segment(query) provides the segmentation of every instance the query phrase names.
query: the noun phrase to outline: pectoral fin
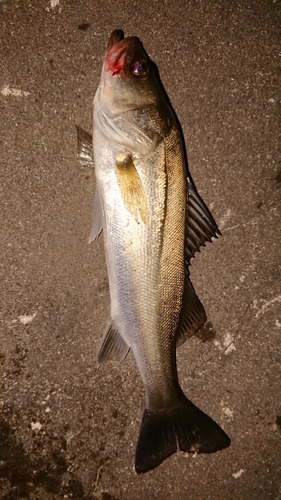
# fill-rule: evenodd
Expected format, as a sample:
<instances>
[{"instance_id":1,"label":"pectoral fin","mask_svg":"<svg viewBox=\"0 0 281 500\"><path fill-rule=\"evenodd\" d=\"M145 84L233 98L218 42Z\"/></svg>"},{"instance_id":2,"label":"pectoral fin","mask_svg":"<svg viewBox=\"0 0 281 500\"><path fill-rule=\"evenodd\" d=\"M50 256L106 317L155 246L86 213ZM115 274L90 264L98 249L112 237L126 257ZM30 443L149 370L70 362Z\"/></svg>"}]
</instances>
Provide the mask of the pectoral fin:
<instances>
[{"instance_id":1,"label":"pectoral fin","mask_svg":"<svg viewBox=\"0 0 281 500\"><path fill-rule=\"evenodd\" d=\"M125 207L138 224L142 221L147 224L149 217L149 207L147 197L145 191L131 155L128 155L123 158L117 158L116 165L116 169L119 186Z\"/></svg>"},{"instance_id":2,"label":"pectoral fin","mask_svg":"<svg viewBox=\"0 0 281 500\"><path fill-rule=\"evenodd\" d=\"M78 147L77 156L81 164L84 166L94 167L93 157L92 150L92 136L81 128L77 126L76 125L78 143Z\"/></svg>"},{"instance_id":3,"label":"pectoral fin","mask_svg":"<svg viewBox=\"0 0 281 500\"><path fill-rule=\"evenodd\" d=\"M114 322L109 318L106 328L102 337L98 351L98 366L100 366L103 362L111 360L114 361L122 362L126 356L130 348L126 342L123 338Z\"/></svg>"}]
</instances>

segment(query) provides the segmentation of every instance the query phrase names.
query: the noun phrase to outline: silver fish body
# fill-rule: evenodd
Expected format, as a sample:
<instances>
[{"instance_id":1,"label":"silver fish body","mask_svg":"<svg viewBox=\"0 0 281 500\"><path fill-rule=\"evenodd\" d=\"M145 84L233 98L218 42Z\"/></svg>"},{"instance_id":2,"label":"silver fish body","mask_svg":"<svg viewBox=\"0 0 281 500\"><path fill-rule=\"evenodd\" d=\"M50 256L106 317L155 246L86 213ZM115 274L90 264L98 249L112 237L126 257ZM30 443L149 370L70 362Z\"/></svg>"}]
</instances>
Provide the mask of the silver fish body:
<instances>
[{"instance_id":1,"label":"silver fish body","mask_svg":"<svg viewBox=\"0 0 281 500\"><path fill-rule=\"evenodd\" d=\"M111 297L111 314L101 342L98 354L99 364L107 360L122 361L130 348L133 352L146 392L145 409L136 454L136 472L141 473L154 468L179 448L184 451L209 453L229 446L229 438L217 424L188 400L179 385L176 366L176 346L200 328L206 320L205 312L189 280L188 265L196 250L219 234L216 223L198 194L188 172L181 131L154 67L137 37L124 38L123 32L116 30L111 36L103 67L101 79L94 101L93 151L96 182L93 226L90 239L95 239L103 229L104 242Z\"/></svg>"}]
</instances>

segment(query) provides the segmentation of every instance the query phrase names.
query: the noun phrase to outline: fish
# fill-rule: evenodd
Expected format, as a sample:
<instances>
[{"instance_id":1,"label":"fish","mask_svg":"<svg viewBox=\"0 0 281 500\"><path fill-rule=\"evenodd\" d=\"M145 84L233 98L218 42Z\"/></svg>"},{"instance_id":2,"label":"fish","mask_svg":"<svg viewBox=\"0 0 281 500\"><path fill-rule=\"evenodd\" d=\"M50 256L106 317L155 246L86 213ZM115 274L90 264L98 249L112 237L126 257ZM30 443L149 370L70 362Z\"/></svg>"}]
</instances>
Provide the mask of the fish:
<instances>
[{"instance_id":1,"label":"fish","mask_svg":"<svg viewBox=\"0 0 281 500\"><path fill-rule=\"evenodd\" d=\"M196 252L208 242L220 235L217 224L198 192L189 172L185 145L180 125L161 82L157 68L146 52L139 38L135 36L125 37L123 30L114 30L110 37L102 69L100 82L94 98L93 135L88 134L78 127L78 156L83 164L94 165L96 185L94 197L93 222L89 241L93 241L103 232L111 302L110 313L98 350L98 366L107 361L123 362L130 349L136 361L145 390L145 404L135 457L135 469L137 474L145 473L157 467L167 458L179 450L192 453L212 453L230 446L230 438L218 424L188 399L180 385L177 372L176 348L203 326L207 319L204 307L197 296L190 280L189 265Z\"/></svg>"}]
</instances>

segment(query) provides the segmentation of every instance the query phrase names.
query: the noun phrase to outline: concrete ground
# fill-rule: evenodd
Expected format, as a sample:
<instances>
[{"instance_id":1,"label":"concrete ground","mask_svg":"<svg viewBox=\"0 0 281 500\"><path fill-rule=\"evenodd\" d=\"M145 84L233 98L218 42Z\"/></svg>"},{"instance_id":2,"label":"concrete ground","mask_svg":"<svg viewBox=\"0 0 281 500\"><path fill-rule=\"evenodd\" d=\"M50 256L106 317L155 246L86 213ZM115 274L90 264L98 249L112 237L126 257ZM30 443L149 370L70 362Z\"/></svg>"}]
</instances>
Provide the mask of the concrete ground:
<instances>
[{"instance_id":1,"label":"concrete ground","mask_svg":"<svg viewBox=\"0 0 281 500\"><path fill-rule=\"evenodd\" d=\"M0 0L1 65L0 80L1 207L1 308L0 355L1 377L0 410L0 499L159 500L244 500L281 498L281 411L280 348L281 320L280 127L281 2L268 0L121 1L53 0ZM110 32L119 27L128 35L138 35L159 69L162 80L184 130L191 174L224 235L197 255L191 266L191 278L208 314L209 328L184 344L178 351L179 377L188 397L216 420L231 437L232 447L212 455L175 454L153 471L138 477L134 471L134 456L143 408L143 386L131 353L122 365L107 363L96 372L96 349L109 312L109 294L102 239L88 246L95 177L91 169L78 165L75 124L92 131L92 98L99 82L102 60Z\"/></svg>"}]
</instances>

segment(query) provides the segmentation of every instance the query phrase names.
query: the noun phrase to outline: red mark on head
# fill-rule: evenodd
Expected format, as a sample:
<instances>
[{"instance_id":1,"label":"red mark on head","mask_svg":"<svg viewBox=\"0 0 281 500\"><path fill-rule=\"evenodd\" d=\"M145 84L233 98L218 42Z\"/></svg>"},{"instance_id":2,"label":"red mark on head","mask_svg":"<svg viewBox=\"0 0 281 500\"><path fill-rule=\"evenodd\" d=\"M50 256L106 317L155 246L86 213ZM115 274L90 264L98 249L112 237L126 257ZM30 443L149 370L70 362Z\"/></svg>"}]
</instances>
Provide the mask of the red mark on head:
<instances>
[{"instance_id":1,"label":"red mark on head","mask_svg":"<svg viewBox=\"0 0 281 500\"><path fill-rule=\"evenodd\" d=\"M115 64L110 68L111 73L112 71L112 76L118 75L118 74L122 73L124 66L121 62L120 60L117 60ZM109 67L108 68L109 70Z\"/></svg>"},{"instance_id":2,"label":"red mark on head","mask_svg":"<svg viewBox=\"0 0 281 500\"><path fill-rule=\"evenodd\" d=\"M110 71L112 74L112 76L121 75L125 76L125 68L127 52L128 47L126 43L125 47L123 41L123 46L120 47L120 43L119 42L119 47L114 46L109 50L106 58L107 66L107 71Z\"/></svg>"}]
</instances>

